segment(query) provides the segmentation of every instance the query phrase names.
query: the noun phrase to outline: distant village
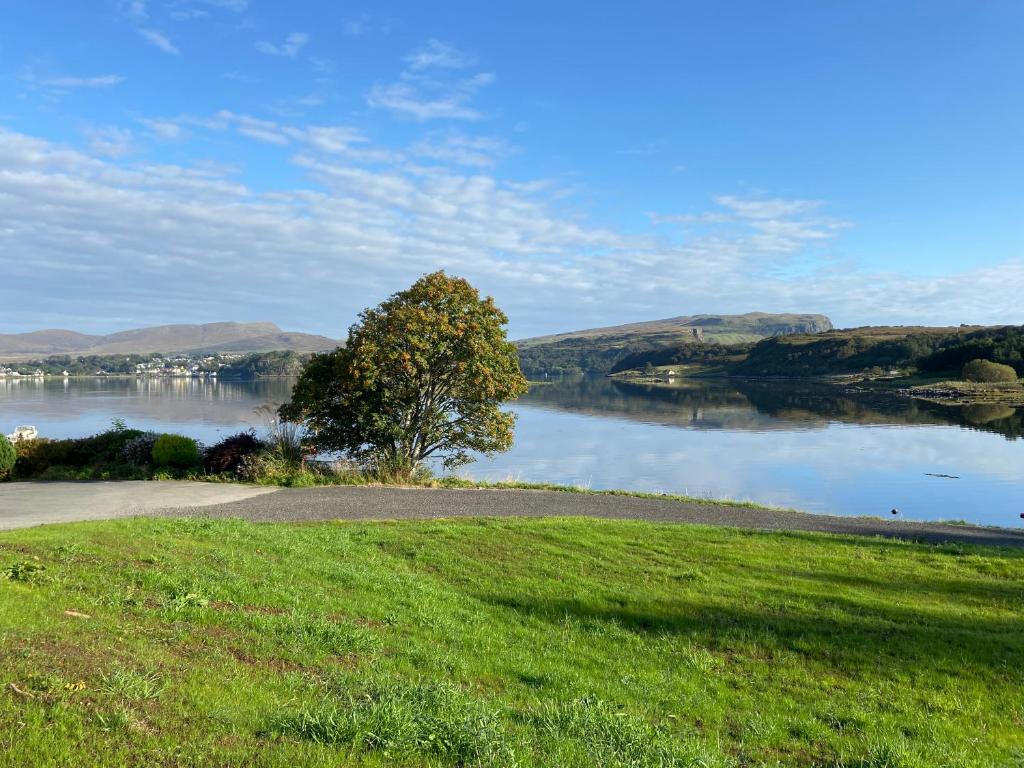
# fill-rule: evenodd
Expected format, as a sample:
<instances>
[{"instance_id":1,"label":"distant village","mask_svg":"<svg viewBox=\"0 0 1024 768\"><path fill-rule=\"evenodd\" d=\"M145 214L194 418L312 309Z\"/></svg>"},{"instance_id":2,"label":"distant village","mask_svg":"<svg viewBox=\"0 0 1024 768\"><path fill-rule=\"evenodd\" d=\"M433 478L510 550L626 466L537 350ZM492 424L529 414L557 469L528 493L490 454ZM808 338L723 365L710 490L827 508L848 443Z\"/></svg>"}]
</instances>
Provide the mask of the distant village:
<instances>
[{"instance_id":1,"label":"distant village","mask_svg":"<svg viewBox=\"0 0 1024 768\"><path fill-rule=\"evenodd\" d=\"M295 376L309 355L288 351L272 351L255 353L235 353L185 354L169 355L156 353L143 355L133 354L78 356L51 356L42 360L0 362L0 379L6 382L26 380L84 377L191 378L257 378L269 376Z\"/></svg>"},{"instance_id":2,"label":"distant village","mask_svg":"<svg viewBox=\"0 0 1024 768\"><path fill-rule=\"evenodd\" d=\"M138 361L138 356L116 357L111 356L95 360L96 366L87 365L91 358L77 358L73 361L68 360L68 367L60 368L61 359L50 358L45 361L35 361L28 363L0 363L0 377L9 379L86 376L128 376L178 378L217 378L220 369L246 356L240 354L199 357L184 356L170 357L153 356L149 359Z\"/></svg>"}]
</instances>

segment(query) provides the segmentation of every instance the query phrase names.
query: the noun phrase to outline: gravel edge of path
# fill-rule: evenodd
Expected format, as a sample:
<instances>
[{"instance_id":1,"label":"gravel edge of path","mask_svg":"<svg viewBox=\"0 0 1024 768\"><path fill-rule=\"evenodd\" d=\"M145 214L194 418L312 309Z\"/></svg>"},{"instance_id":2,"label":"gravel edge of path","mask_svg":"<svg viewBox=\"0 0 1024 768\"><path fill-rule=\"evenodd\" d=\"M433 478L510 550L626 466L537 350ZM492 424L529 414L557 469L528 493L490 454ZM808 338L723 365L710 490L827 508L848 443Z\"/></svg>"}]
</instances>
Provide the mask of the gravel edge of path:
<instances>
[{"instance_id":1,"label":"gravel edge of path","mask_svg":"<svg viewBox=\"0 0 1024 768\"><path fill-rule=\"evenodd\" d=\"M719 526L761 531L795 531L888 538L931 543L950 543L1024 548L1024 530L994 527L949 524L866 517L848 517L763 508L624 495L521 489L443 489L387 486L324 486L309 488L284 488L274 493L225 504L159 510L156 514L238 517L257 522L288 522L416 520L470 517L580 517Z\"/></svg>"}]
</instances>

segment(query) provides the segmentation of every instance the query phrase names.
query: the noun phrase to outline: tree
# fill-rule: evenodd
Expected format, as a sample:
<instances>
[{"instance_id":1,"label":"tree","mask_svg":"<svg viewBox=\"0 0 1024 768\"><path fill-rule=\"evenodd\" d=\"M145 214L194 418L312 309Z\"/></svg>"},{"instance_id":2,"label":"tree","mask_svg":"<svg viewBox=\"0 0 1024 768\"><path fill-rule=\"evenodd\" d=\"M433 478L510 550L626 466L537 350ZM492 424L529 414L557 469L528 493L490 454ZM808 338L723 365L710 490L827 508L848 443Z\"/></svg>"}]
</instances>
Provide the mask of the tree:
<instances>
[{"instance_id":1,"label":"tree","mask_svg":"<svg viewBox=\"0 0 1024 768\"><path fill-rule=\"evenodd\" d=\"M405 476L417 470L425 459L437 455L447 469L473 461L470 452L492 453L508 450L512 445L515 416L500 409L500 404L524 393L528 385L519 368L516 349L506 338L507 317L489 297L483 299L467 281L438 272L423 276L407 290L399 292L375 308L364 310L349 332L345 347L315 356L305 366L289 402L280 409L280 417L305 424L311 446L317 451L342 453L379 471Z\"/></svg>"},{"instance_id":2,"label":"tree","mask_svg":"<svg viewBox=\"0 0 1024 768\"><path fill-rule=\"evenodd\" d=\"M17 454L14 447L5 435L0 434L0 479L6 477L14 466L16 462Z\"/></svg>"},{"instance_id":3,"label":"tree","mask_svg":"<svg viewBox=\"0 0 1024 768\"><path fill-rule=\"evenodd\" d=\"M970 382L993 383L1016 383L1018 379L1016 371L1013 367L983 359L976 359L967 363L964 367L962 373L963 379Z\"/></svg>"}]
</instances>

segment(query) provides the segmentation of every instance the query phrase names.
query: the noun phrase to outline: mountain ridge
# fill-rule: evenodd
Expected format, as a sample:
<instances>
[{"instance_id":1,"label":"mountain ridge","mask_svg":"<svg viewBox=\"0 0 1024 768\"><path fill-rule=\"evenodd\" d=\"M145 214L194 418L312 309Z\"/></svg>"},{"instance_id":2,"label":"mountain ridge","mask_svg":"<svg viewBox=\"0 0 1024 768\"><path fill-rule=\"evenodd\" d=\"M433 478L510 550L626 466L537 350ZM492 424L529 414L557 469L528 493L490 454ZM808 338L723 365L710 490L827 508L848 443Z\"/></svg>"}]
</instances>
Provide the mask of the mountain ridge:
<instances>
[{"instance_id":1,"label":"mountain ridge","mask_svg":"<svg viewBox=\"0 0 1024 768\"><path fill-rule=\"evenodd\" d=\"M761 337L791 333L823 332L834 328L831 321L825 314L809 313L777 313L749 312L740 314L706 314L684 315L655 320L644 321L551 334L518 340L516 344L522 349L542 344L555 343L569 339L604 337L613 337L681 332L688 328L700 328L707 335L713 336L722 333L753 335Z\"/></svg>"},{"instance_id":2,"label":"mountain ridge","mask_svg":"<svg viewBox=\"0 0 1024 768\"><path fill-rule=\"evenodd\" d=\"M260 352L280 350L311 352L333 349L342 342L323 336L282 330L275 323L263 322L245 323L226 321L206 324L173 324L131 329L108 334L85 334L65 329L46 329L18 334L0 334L0 357L25 356L128 354L230 352Z\"/></svg>"}]
</instances>

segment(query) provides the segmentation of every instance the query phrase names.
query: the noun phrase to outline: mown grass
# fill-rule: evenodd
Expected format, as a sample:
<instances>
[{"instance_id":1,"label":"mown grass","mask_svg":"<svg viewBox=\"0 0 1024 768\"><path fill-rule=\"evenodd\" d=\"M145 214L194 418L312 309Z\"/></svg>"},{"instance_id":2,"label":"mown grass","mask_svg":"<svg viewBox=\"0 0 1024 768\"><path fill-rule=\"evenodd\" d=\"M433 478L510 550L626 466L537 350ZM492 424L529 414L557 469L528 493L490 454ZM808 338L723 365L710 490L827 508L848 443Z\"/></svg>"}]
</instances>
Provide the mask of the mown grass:
<instances>
[{"instance_id":1,"label":"mown grass","mask_svg":"<svg viewBox=\"0 0 1024 768\"><path fill-rule=\"evenodd\" d=\"M1024 552L805 534L773 534L631 522L553 519L260 525L234 520L153 518L39 527L0 536L0 766L130 765L359 766L743 766L784 765L877 768L1024 765Z\"/></svg>"}]
</instances>

